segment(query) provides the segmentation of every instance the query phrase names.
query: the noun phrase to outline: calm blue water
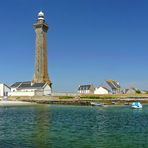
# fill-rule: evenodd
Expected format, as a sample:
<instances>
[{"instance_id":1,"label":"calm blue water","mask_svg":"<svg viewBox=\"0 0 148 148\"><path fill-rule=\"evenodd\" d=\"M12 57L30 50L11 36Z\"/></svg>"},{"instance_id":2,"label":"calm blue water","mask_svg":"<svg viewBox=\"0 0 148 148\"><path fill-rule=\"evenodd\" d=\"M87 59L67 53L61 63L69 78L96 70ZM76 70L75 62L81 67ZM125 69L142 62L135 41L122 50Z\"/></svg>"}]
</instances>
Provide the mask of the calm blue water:
<instances>
[{"instance_id":1,"label":"calm blue water","mask_svg":"<svg viewBox=\"0 0 148 148\"><path fill-rule=\"evenodd\" d=\"M30 147L37 148L47 148L45 147L54 148L131 148L148 148L148 106L144 106L143 110L133 110L128 106L106 107L103 108L87 106L79 106L47 105L38 105L40 106L20 107L0 107L0 148L26 148Z\"/></svg>"}]
</instances>

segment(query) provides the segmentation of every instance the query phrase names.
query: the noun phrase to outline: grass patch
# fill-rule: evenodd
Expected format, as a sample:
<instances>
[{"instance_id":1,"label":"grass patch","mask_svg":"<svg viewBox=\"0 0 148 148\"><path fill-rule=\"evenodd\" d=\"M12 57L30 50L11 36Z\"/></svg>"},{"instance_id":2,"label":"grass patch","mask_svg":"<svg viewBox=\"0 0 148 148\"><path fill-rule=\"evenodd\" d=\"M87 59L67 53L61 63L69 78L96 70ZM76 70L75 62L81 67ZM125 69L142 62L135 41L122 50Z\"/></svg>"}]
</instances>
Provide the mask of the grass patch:
<instances>
[{"instance_id":1,"label":"grass patch","mask_svg":"<svg viewBox=\"0 0 148 148\"><path fill-rule=\"evenodd\" d=\"M75 97L71 96L60 96L57 98L62 99L73 99Z\"/></svg>"},{"instance_id":2,"label":"grass patch","mask_svg":"<svg viewBox=\"0 0 148 148\"><path fill-rule=\"evenodd\" d=\"M118 97L115 96L80 96L81 99L114 99Z\"/></svg>"},{"instance_id":3,"label":"grass patch","mask_svg":"<svg viewBox=\"0 0 148 148\"><path fill-rule=\"evenodd\" d=\"M148 97L148 94L114 94L100 95L92 95L94 94L88 95L83 95L85 94L78 96L82 99L117 99L121 98L119 99L128 98L139 98L142 97L140 98L144 97Z\"/></svg>"}]
</instances>

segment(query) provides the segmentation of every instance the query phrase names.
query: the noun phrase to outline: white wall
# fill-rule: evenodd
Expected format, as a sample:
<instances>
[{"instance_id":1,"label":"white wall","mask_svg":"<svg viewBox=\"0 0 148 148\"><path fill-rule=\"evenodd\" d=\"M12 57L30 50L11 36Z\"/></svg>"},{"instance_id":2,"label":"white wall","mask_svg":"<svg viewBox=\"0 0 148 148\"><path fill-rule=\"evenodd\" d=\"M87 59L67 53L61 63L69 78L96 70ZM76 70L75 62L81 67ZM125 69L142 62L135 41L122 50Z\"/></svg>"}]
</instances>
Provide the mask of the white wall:
<instances>
[{"instance_id":1,"label":"white wall","mask_svg":"<svg viewBox=\"0 0 148 148\"><path fill-rule=\"evenodd\" d=\"M17 91L17 89L15 88L11 88L11 92Z\"/></svg>"},{"instance_id":2,"label":"white wall","mask_svg":"<svg viewBox=\"0 0 148 148\"><path fill-rule=\"evenodd\" d=\"M100 88L95 88L94 94L109 94L108 90L102 87L98 87Z\"/></svg>"},{"instance_id":3,"label":"white wall","mask_svg":"<svg viewBox=\"0 0 148 148\"><path fill-rule=\"evenodd\" d=\"M19 90L19 89L16 91L28 92L33 92L37 89L23 89Z\"/></svg>"},{"instance_id":4,"label":"white wall","mask_svg":"<svg viewBox=\"0 0 148 148\"><path fill-rule=\"evenodd\" d=\"M78 93L83 94L89 94L90 92L90 90L79 90Z\"/></svg>"},{"instance_id":5,"label":"white wall","mask_svg":"<svg viewBox=\"0 0 148 148\"><path fill-rule=\"evenodd\" d=\"M46 96L47 95L51 95L51 87L48 85L47 84L44 88L44 95Z\"/></svg>"},{"instance_id":6,"label":"white wall","mask_svg":"<svg viewBox=\"0 0 148 148\"><path fill-rule=\"evenodd\" d=\"M4 88L3 84L0 84L0 96L4 96L4 89L3 86Z\"/></svg>"},{"instance_id":7,"label":"white wall","mask_svg":"<svg viewBox=\"0 0 148 148\"><path fill-rule=\"evenodd\" d=\"M17 90L16 88L12 88L10 94L9 92L9 96L36 96L34 95L40 96L47 95L51 95L51 87L48 85L47 85L43 88L45 89L25 89Z\"/></svg>"},{"instance_id":8,"label":"white wall","mask_svg":"<svg viewBox=\"0 0 148 148\"><path fill-rule=\"evenodd\" d=\"M9 93L7 92L10 92L10 88L8 87L4 84L0 84L0 96L5 96Z\"/></svg>"},{"instance_id":9,"label":"white wall","mask_svg":"<svg viewBox=\"0 0 148 148\"><path fill-rule=\"evenodd\" d=\"M18 91L13 91L15 92L10 92L9 91L8 96L34 96L35 94L35 92L34 91L30 92Z\"/></svg>"},{"instance_id":10,"label":"white wall","mask_svg":"<svg viewBox=\"0 0 148 148\"><path fill-rule=\"evenodd\" d=\"M12 90L10 88L5 85L4 86L4 95L7 96L8 96L8 93Z\"/></svg>"}]
</instances>

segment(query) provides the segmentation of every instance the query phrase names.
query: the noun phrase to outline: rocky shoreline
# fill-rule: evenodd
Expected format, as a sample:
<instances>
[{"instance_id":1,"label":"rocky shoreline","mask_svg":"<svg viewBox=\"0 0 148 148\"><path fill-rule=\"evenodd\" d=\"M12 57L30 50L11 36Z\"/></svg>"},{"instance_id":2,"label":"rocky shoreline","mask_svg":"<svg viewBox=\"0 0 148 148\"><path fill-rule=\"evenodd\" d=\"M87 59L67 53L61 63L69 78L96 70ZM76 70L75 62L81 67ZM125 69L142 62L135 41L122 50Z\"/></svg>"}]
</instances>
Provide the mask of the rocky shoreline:
<instances>
[{"instance_id":1,"label":"rocky shoreline","mask_svg":"<svg viewBox=\"0 0 148 148\"><path fill-rule=\"evenodd\" d=\"M142 103L143 104L148 104L148 98L125 98L109 99L83 99L79 98L69 99L65 99L51 98L43 97L39 98L33 97L34 98L30 97L31 98L19 98L20 101L30 102L34 103L43 104L55 104L72 105L90 105L92 101L93 102L102 103L108 105L128 105L132 103L132 102L136 102L138 101Z\"/></svg>"},{"instance_id":2,"label":"rocky shoreline","mask_svg":"<svg viewBox=\"0 0 148 148\"><path fill-rule=\"evenodd\" d=\"M124 96L117 97L109 96L107 99L107 96L103 97L104 96L98 96L101 98L93 98L92 96L88 98L79 96L71 98L66 96L65 97L57 96L59 97L51 96L35 96L33 97L8 97L8 101L20 101L33 103L42 104L55 104L72 105L91 105L91 102L102 103L108 105L129 105L133 102L137 102L137 101L142 103L143 104L148 104L148 96L132 96L134 97L129 96L123 97Z\"/></svg>"}]
</instances>

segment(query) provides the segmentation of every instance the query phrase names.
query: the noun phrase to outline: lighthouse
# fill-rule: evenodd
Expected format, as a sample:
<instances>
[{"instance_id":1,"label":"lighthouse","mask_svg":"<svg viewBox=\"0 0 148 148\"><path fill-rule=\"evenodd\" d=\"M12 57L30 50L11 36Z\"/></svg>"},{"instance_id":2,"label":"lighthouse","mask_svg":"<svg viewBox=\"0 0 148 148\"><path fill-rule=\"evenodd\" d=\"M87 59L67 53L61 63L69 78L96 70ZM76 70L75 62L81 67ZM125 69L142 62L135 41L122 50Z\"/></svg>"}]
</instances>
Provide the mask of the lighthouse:
<instances>
[{"instance_id":1,"label":"lighthouse","mask_svg":"<svg viewBox=\"0 0 148 148\"><path fill-rule=\"evenodd\" d=\"M38 18L36 23L33 25L35 30L36 35L36 39L35 58L35 70L34 74L33 79L32 81L22 81L16 82L10 86L11 88L11 92L7 95L14 96L46 96L51 95L52 91L51 84L52 84L49 78L48 72L47 53L47 49L46 36L48 29L48 25L45 23L44 14L41 10L38 14Z\"/></svg>"},{"instance_id":2,"label":"lighthouse","mask_svg":"<svg viewBox=\"0 0 148 148\"><path fill-rule=\"evenodd\" d=\"M33 84L36 83L47 83L51 86L52 83L51 82L49 78L48 72L47 51L47 36L48 26L46 22L45 24L44 14L41 10L38 14L38 18L36 23L33 25L36 35L36 41L35 58L35 70L32 82Z\"/></svg>"}]
</instances>

